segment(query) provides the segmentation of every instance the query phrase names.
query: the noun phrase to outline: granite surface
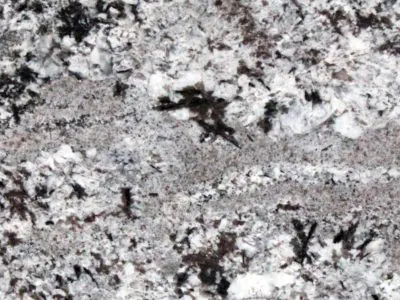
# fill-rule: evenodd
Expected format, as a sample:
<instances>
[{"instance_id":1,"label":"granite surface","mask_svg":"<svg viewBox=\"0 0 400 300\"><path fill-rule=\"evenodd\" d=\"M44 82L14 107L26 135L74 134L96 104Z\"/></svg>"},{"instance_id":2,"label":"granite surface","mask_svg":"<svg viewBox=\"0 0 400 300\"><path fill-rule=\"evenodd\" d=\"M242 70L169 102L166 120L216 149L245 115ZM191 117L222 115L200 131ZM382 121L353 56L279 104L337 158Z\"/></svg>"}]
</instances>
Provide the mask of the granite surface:
<instances>
[{"instance_id":1,"label":"granite surface","mask_svg":"<svg viewBox=\"0 0 400 300\"><path fill-rule=\"evenodd\" d=\"M400 299L400 192L400 127L399 123L400 65L400 2L391 0L351 1L245 0L78 0L65 1L0 0L0 237L0 299L224 299L233 300L256 299Z\"/></svg>"}]
</instances>

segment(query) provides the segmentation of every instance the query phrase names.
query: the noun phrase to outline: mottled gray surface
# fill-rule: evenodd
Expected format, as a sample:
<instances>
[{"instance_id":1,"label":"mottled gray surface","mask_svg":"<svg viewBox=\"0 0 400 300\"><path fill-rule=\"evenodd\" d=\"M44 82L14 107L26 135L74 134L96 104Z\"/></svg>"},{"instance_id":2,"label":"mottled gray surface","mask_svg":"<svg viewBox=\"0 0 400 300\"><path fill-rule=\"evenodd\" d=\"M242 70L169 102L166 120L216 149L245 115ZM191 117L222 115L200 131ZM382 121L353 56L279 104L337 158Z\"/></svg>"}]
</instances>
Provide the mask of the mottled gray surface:
<instances>
[{"instance_id":1,"label":"mottled gray surface","mask_svg":"<svg viewBox=\"0 0 400 300\"><path fill-rule=\"evenodd\" d=\"M82 31L88 29L82 39L73 32L63 38L57 13L67 2L47 1L39 14L34 1L0 1L4 8L0 17L0 53L0 237L0 299L400 299L399 163L400 133L398 121L399 63L398 37L400 5L392 1L372 1L368 4L318 1L79 1L86 7ZM27 65L33 73L32 82L21 69ZM44 18L49 25L47 33L38 27Z\"/></svg>"}]
</instances>

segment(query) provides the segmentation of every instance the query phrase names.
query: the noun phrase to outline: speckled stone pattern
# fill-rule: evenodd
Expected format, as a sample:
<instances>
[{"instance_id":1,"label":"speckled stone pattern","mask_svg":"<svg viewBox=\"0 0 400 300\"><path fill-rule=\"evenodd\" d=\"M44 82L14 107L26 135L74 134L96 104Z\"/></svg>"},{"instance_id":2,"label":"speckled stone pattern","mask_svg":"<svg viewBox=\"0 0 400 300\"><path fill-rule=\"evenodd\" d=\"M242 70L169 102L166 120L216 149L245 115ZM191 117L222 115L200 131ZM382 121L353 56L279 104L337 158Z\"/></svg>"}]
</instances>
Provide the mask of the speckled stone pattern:
<instances>
[{"instance_id":1,"label":"speckled stone pattern","mask_svg":"<svg viewBox=\"0 0 400 300\"><path fill-rule=\"evenodd\" d=\"M398 150L400 146L399 106L400 2L390 0L352 1L238 0L0 0L0 299L75 299L139 299L215 299L219 300L272 299L362 299L383 300L400 299L400 207L399 203L400 169Z\"/></svg>"}]
</instances>

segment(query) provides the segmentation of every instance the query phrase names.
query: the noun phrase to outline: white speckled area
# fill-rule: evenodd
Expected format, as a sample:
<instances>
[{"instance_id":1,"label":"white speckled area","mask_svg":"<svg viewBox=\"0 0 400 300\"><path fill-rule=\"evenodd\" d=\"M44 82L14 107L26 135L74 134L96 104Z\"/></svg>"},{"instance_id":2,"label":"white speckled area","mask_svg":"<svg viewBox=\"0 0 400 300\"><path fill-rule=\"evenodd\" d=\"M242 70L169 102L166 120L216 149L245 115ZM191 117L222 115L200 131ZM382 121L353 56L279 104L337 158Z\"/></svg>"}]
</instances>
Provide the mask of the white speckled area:
<instances>
[{"instance_id":1,"label":"white speckled area","mask_svg":"<svg viewBox=\"0 0 400 300\"><path fill-rule=\"evenodd\" d=\"M48 0L0 0L0 299L75 299L117 300L128 299L215 299L219 300L272 299L359 299L384 300L400 299L400 155L400 101L400 2L391 0L351 1L245 0Z\"/></svg>"}]
</instances>

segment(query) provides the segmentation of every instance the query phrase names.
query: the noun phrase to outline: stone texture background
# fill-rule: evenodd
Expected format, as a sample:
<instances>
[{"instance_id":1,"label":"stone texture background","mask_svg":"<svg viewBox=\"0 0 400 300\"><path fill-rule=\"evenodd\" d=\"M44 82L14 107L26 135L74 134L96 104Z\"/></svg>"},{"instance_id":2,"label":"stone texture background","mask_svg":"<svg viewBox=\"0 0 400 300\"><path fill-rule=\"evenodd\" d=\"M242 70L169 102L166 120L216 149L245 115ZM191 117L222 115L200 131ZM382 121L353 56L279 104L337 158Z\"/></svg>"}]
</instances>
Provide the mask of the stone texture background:
<instances>
[{"instance_id":1,"label":"stone texture background","mask_svg":"<svg viewBox=\"0 0 400 300\"><path fill-rule=\"evenodd\" d=\"M0 294L2 299L393 299L400 297L399 256L399 143L398 106L399 4L392 1L371 1L367 4L343 1L50 1L41 4L36 1L3 1L0 13L0 236Z\"/></svg>"}]
</instances>

